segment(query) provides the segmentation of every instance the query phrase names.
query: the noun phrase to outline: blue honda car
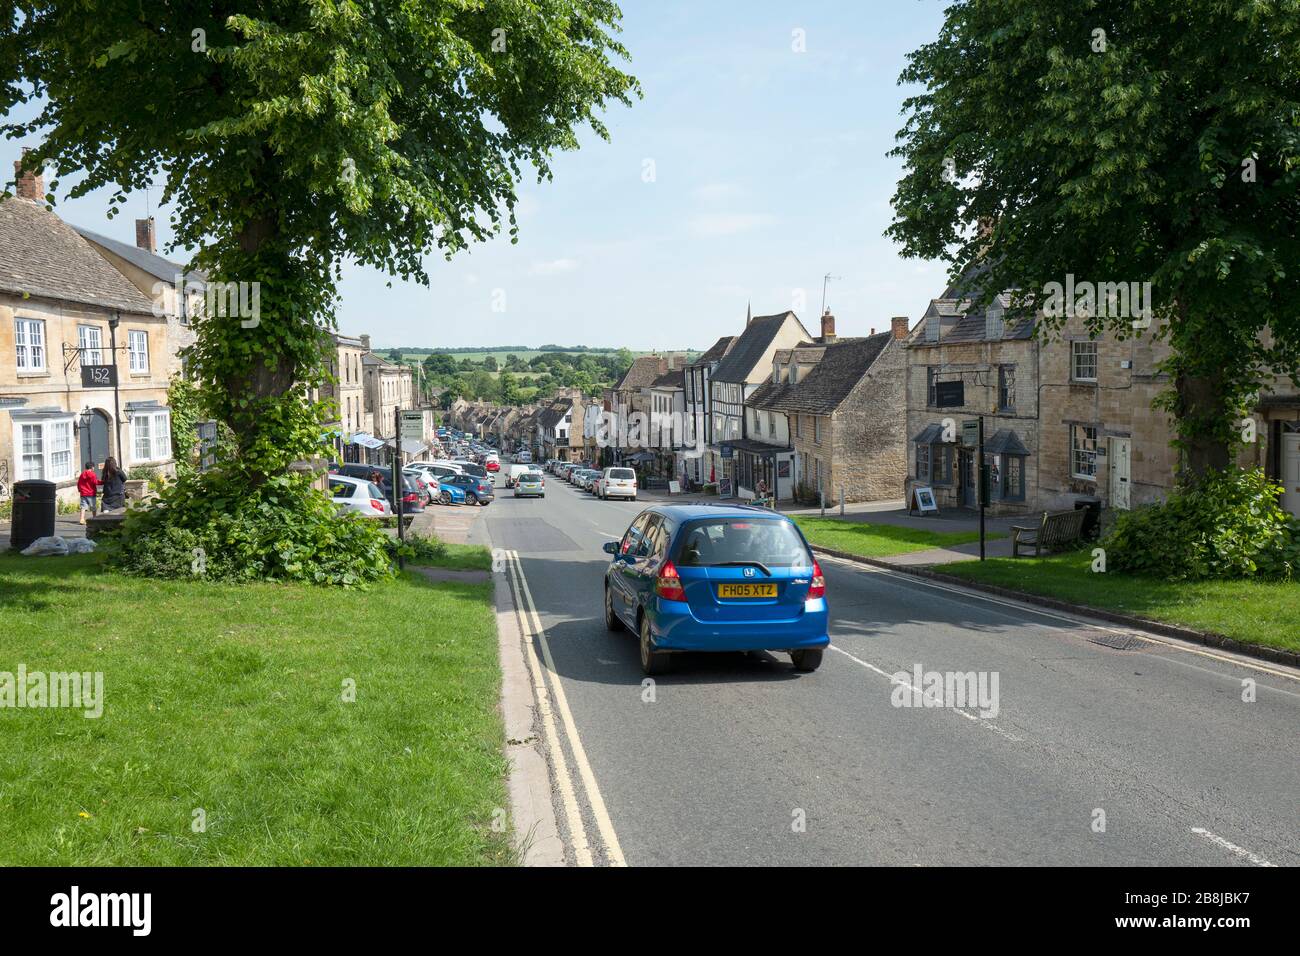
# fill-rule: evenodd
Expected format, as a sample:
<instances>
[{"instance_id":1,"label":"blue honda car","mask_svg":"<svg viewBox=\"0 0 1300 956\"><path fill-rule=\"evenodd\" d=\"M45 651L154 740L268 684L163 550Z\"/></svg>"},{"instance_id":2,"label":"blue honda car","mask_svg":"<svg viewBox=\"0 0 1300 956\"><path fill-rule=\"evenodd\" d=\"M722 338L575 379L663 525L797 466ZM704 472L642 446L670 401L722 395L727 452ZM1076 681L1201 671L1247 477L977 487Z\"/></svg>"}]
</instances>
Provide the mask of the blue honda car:
<instances>
[{"instance_id":1,"label":"blue honda car","mask_svg":"<svg viewBox=\"0 0 1300 956\"><path fill-rule=\"evenodd\" d=\"M638 515L620 541L607 542L603 549L613 557L605 573L604 609L606 625L612 632L626 626L639 636L641 664L645 674L662 674L673 651L784 651L790 653L796 671L816 671L828 643L828 610L823 573L800 529L790 519L767 509L746 506L666 505L649 508Z\"/></svg>"}]
</instances>

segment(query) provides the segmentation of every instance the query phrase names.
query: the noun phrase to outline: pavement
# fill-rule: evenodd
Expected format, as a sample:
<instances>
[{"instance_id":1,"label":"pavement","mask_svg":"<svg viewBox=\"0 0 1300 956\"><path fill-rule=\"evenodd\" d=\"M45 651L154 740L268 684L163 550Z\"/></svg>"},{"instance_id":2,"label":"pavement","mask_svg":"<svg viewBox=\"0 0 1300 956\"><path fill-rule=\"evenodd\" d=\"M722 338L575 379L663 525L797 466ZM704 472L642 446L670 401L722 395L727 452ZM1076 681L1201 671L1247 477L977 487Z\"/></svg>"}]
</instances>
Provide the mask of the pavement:
<instances>
[{"instance_id":1,"label":"pavement","mask_svg":"<svg viewBox=\"0 0 1300 956\"><path fill-rule=\"evenodd\" d=\"M1300 671L905 574L823 557L832 617L832 648L817 673L797 674L784 654L679 655L667 676L645 680L632 634L606 632L601 617L604 542L618 537L646 502L602 502L549 476L546 499L500 498L469 527L468 540L502 549L509 559L497 591L509 590L532 625L518 638L543 669L529 746L547 758L557 835L567 863L650 865L1300 865ZM912 688L918 666L923 673L971 673L998 687L996 708L905 706L925 702Z\"/></svg>"},{"instance_id":2,"label":"pavement","mask_svg":"<svg viewBox=\"0 0 1300 956\"><path fill-rule=\"evenodd\" d=\"M56 515L54 535L66 538L84 538L86 534L86 527L79 522L77 513L69 515ZM11 522L3 519L0 523L0 553L8 551L10 546L10 540Z\"/></svg>"}]
</instances>

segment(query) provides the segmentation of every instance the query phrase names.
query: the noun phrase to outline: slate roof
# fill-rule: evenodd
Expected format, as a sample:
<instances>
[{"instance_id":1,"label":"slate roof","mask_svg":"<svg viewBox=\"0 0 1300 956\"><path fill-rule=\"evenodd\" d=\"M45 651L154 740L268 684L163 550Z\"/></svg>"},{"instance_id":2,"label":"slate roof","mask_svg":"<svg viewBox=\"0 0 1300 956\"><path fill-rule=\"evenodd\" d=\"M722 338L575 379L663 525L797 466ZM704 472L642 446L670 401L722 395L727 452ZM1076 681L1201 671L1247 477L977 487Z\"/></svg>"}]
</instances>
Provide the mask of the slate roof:
<instances>
[{"instance_id":1,"label":"slate roof","mask_svg":"<svg viewBox=\"0 0 1300 956\"><path fill-rule=\"evenodd\" d=\"M691 365L696 366L708 365L721 360L725 356L736 340L737 336L722 336L714 344L694 361Z\"/></svg>"},{"instance_id":2,"label":"slate roof","mask_svg":"<svg viewBox=\"0 0 1300 956\"><path fill-rule=\"evenodd\" d=\"M797 383L767 381L752 394L747 404L771 410L800 412L827 415L836 411L892 340L892 332L883 332L867 337L841 339L820 348L822 352L821 360Z\"/></svg>"},{"instance_id":3,"label":"slate roof","mask_svg":"<svg viewBox=\"0 0 1300 956\"><path fill-rule=\"evenodd\" d=\"M650 385L660 374L661 364L661 357L657 355L644 355L636 358L628 370L615 387L616 390L637 389Z\"/></svg>"},{"instance_id":4,"label":"slate roof","mask_svg":"<svg viewBox=\"0 0 1300 956\"><path fill-rule=\"evenodd\" d=\"M710 377L712 381L741 383L747 380L766 352L788 317L795 317L793 312L789 311L774 315L753 317L743 333L737 337Z\"/></svg>"},{"instance_id":5,"label":"slate roof","mask_svg":"<svg viewBox=\"0 0 1300 956\"><path fill-rule=\"evenodd\" d=\"M542 428L549 432L555 428L563 419L566 413L572 412L572 400L557 400L547 407L541 410L538 417L538 421Z\"/></svg>"},{"instance_id":6,"label":"slate roof","mask_svg":"<svg viewBox=\"0 0 1300 956\"><path fill-rule=\"evenodd\" d=\"M934 346L987 341L986 316L990 309L1008 310L1011 305L1011 295L1006 292L999 293L987 307L976 303L981 291L978 283L987 270L987 265L981 264L970 269L946 289L940 298L932 300L922 319L909 337L909 347ZM1005 319L1002 337L994 341L1032 338L1037 319L1031 314L1022 317ZM935 316L941 321L940 338L938 342L926 340L926 325ZM945 321L956 317L956 322Z\"/></svg>"},{"instance_id":7,"label":"slate roof","mask_svg":"<svg viewBox=\"0 0 1300 956\"><path fill-rule=\"evenodd\" d=\"M132 244L109 238L74 224L72 228L89 241L105 248L153 276L168 283L174 283L177 275L185 271L182 266ZM195 271L185 273L186 278L200 282L204 279L203 274Z\"/></svg>"},{"instance_id":8,"label":"slate roof","mask_svg":"<svg viewBox=\"0 0 1300 956\"><path fill-rule=\"evenodd\" d=\"M654 388L684 388L684 368L676 368L668 371L660 375L651 382L650 386Z\"/></svg>"},{"instance_id":9,"label":"slate roof","mask_svg":"<svg viewBox=\"0 0 1300 956\"><path fill-rule=\"evenodd\" d=\"M133 313L152 314L152 302L69 225L42 204L16 197L0 202L0 291L86 304Z\"/></svg>"}]
</instances>

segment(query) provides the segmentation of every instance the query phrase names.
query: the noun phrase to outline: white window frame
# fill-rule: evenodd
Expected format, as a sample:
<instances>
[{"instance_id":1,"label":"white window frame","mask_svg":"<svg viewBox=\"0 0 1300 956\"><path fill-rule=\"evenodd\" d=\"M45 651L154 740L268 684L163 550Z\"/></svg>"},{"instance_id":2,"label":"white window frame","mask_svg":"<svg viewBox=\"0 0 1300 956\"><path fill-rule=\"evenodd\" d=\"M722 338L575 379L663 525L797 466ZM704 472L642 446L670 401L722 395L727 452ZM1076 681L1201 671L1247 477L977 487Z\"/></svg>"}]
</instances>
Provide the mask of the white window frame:
<instances>
[{"instance_id":1,"label":"white window frame","mask_svg":"<svg viewBox=\"0 0 1300 956\"><path fill-rule=\"evenodd\" d=\"M1098 343L1094 340L1076 340L1071 343L1071 380L1076 382L1093 383L1098 382L1099 356ZM1087 358L1091 367L1091 376L1080 374L1081 358Z\"/></svg>"},{"instance_id":2,"label":"white window frame","mask_svg":"<svg viewBox=\"0 0 1300 956\"><path fill-rule=\"evenodd\" d=\"M148 411L138 411L133 414L131 422L131 440L132 464L140 464L155 463L170 460L172 456L170 429L170 409L157 409ZM142 424L148 431L146 454L140 455L140 432Z\"/></svg>"},{"instance_id":3,"label":"white window frame","mask_svg":"<svg viewBox=\"0 0 1300 956\"><path fill-rule=\"evenodd\" d=\"M73 417L70 413L38 418L17 415L13 423L13 438L18 480L41 479L57 482L69 481L76 476ZM31 436L25 433L27 429L31 429L38 442L34 449L24 439ZM39 474L32 470L28 464L30 459L39 459ZM64 466L60 468L56 463L56 455L66 458ZM59 449L55 443L61 437L66 439L66 445Z\"/></svg>"},{"instance_id":4,"label":"white window frame","mask_svg":"<svg viewBox=\"0 0 1300 956\"><path fill-rule=\"evenodd\" d=\"M131 329L128 334L129 371L133 374L148 374L150 370L149 339L147 330ZM142 349L135 348L137 341L144 343ZM137 357L142 357L142 361L137 365Z\"/></svg>"},{"instance_id":5,"label":"white window frame","mask_svg":"<svg viewBox=\"0 0 1300 956\"><path fill-rule=\"evenodd\" d=\"M1098 426L1071 424L1069 428L1071 476L1082 480L1097 481L1097 458ZM1081 471L1077 465L1091 462L1091 472ZM1090 440L1093 445L1090 452L1086 445Z\"/></svg>"},{"instance_id":6,"label":"white window frame","mask_svg":"<svg viewBox=\"0 0 1300 956\"><path fill-rule=\"evenodd\" d=\"M81 366L94 365L103 365L103 331L98 325L79 324L77 328L78 344Z\"/></svg>"},{"instance_id":7,"label":"white window frame","mask_svg":"<svg viewBox=\"0 0 1300 956\"><path fill-rule=\"evenodd\" d=\"M15 317L15 346L16 368L19 373L42 373L47 371L46 354L45 320L25 317Z\"/></svg>"}]
</instances>

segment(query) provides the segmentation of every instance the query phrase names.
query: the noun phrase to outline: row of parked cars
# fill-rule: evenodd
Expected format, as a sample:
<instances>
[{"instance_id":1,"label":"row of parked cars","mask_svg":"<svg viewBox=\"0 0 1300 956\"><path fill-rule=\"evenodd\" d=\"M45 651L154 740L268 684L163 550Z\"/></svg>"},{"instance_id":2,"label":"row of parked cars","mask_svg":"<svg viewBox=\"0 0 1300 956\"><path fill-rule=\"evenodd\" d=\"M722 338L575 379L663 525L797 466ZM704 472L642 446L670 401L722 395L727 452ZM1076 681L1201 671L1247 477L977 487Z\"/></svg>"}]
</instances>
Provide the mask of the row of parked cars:
<instances>
[{"instance_id":1,"label":"row of parked cars","mask_svg":"<svg viewBox=\"0 0 1300 956\"><path fill-rule=\"evenodd\" d=\"M587 463L574 463L550 459L545 464L546 469L562 479L605 500L612 498L622 498L633 501L637 500L637 480L635 470L625 467L609 467L602 469L593 468Z\"/></svg>"},{"instance_id":2,"label":"row of parked cars","mask_svg":"<svg viewBox=\"0 0 1300 956\"><path fill-rule=\"evenodd\" d=\"M401 478L403 491L402 514L413 516L422 512L425 506L436 503L445 505L460 504L489 505L496 495L492 472L500 467L497 452L489 450L491 458L484 454L482 464L465 457L413 463L402 468ZM332 500L343 511L351 511L367 517L382 518L393 516L392 467L357 463L336 463L330 467L329 489Z\"/></svg>"}]
</instances>

